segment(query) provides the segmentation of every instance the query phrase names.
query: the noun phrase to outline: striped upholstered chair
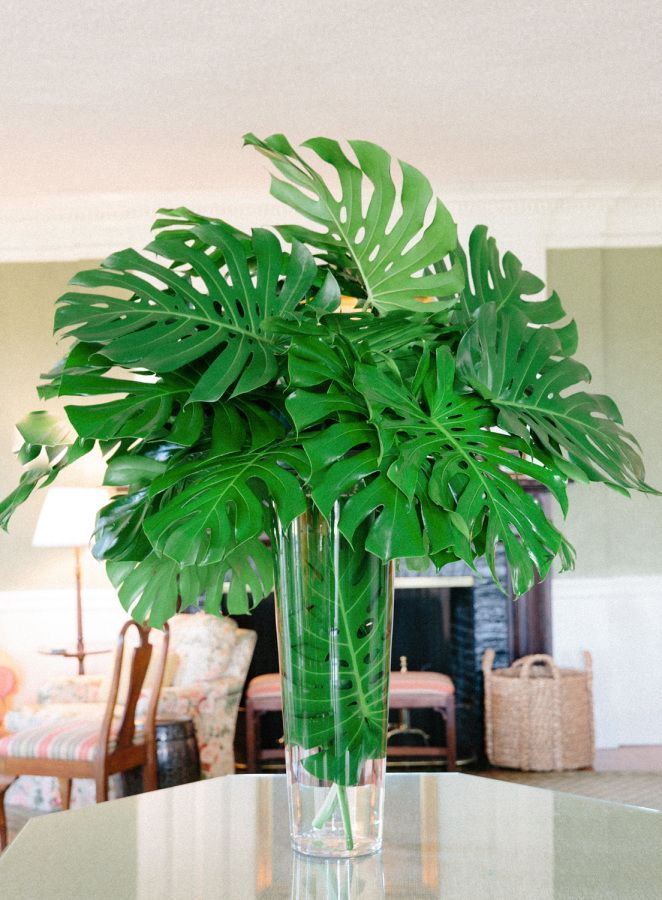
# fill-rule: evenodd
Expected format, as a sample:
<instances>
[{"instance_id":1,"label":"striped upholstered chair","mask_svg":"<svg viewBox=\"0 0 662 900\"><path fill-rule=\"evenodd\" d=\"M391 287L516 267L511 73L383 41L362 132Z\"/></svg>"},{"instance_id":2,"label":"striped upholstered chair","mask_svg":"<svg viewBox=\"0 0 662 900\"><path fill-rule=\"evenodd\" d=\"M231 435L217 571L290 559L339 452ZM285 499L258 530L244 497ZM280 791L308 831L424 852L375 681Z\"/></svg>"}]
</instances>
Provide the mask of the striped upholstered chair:
<instances>
[{"instance_id":1,"label":"striped upholstered chair","mask_svg":"<svg viewBox=\"0 0 662 900\"><path fill-rule=\"evenodd\" d=\"M63 809L69 809L72 779L92 779L95 784L96 802L108 800L108 780L111 775L142 766L144 790L154 790L157 786L155 731L155 718L168 647L168 632L167 625L161 644L158 662L144 718L138 718L136 712L143 684L153 650L149 630L129 620L120 631L111 685L102 720L62 720L23 730L0 739L0 776L34 775L56 777L59 783ZM129 675L121 705L117 705L122 671L128 665ZM125 637L130 628L137 629L138 643L125 649ZM4 824L4 812L0 808L0 825ZM3 793L0 793L0 804L3 804Z\"/></svg>"}]
</instances>

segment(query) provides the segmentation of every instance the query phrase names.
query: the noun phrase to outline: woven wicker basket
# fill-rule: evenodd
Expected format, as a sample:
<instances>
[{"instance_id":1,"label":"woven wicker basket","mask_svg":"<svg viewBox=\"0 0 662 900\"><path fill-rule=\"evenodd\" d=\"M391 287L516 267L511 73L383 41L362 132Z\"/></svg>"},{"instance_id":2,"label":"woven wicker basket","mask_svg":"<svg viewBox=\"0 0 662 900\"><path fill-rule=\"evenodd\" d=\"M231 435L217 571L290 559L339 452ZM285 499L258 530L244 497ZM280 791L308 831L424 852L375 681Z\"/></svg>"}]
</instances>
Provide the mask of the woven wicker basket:
<instances>
[{"instance_id":1,"label":"woven wicker basket","mask_svg":"<svg viewBox=\"0 0 662 900\"><path fill-rule=\"evenodd\" d=\"M594 752L592 685L592 662L589 652L584 653L585 670L558 668L551 657L543 654L531 655L518 660L510 668L492 669L495 651L488 648L483 657L485 700L486 750L491 765L528 771L558 771L592 767Z\"/></svg>"}]
</instances>

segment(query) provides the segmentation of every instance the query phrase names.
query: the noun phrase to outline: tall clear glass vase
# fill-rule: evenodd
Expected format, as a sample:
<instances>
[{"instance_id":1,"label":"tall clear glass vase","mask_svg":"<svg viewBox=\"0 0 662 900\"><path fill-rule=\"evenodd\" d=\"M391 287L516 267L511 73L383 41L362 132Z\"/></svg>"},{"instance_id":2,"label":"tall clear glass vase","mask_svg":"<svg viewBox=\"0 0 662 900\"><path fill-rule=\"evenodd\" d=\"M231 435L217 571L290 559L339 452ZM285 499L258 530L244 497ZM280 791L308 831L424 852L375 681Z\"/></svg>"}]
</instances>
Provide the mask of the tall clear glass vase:
<instances>
[{"instance_id":1,"label":"tall clear glass vase","mask_svg":"<svg viewBox=\"0 0 662 900\"><path fill-rule=\"evenodd\" d=\"M393 597L393 566L366 552L364 544L369 521L356 530L351 546L338 529L343 504L337 503L327 520L312 505L286 528L275 522L277 619L292 841L296 850L314 856L352 857L372 853L381 848Z\"/></svg>"}]
</instances>

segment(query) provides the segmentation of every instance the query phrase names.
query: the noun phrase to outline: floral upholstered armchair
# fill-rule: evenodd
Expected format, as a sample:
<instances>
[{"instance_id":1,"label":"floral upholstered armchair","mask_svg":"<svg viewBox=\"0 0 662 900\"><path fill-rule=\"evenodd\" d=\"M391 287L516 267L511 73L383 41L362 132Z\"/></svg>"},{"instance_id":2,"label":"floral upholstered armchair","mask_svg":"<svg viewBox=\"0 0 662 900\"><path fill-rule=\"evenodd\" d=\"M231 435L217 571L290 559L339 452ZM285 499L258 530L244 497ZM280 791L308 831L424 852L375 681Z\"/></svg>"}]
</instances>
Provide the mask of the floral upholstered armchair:
<instances>
[{"instance_id":1,"label":"floral upholstered armchair","mask_svg":"<svg viewBox=\"0 0 662 900\"><path fill-rule=\"evenodd\" d=\"M170 623L170 649L157 712L158 717L190 718L194 722L200 754L203 779L234 772L234 739L238 707L256 642L256 632L238 628L232 619L221 619L202 613L177 615ZM71 718L96 721L103 715L107 685L103 675L61 676L44 685L38 694L37 702L8 712L4 723L8 732L15 732L52 721ZM19 805L47 811L58 809L60 805L57 782L53 779L23 776L8 790L6 805ZM93 783L73 780L72 807L93 802ZM118 779L111 779L110 797L121 794Z\"/></svg>"}]
</instances>

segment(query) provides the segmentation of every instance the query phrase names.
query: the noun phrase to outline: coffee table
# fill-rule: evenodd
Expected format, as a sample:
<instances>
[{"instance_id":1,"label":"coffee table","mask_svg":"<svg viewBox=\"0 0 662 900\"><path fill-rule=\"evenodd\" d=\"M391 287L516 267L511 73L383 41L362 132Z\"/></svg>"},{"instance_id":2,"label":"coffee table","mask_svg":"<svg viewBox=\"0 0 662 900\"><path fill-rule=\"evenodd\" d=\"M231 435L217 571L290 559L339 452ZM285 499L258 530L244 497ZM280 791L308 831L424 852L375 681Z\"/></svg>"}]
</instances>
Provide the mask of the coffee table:
<instances>
[{"instance_id":1,"label":"coffee table","mask_svg":"<svg viewBox=\"0 0 662 900\"><path fill-rule=\"evenodd\" d=\"M580 900L590 899L649 900L662 897L662 813L460 774L399 774L387 776L385 847L381 854L352 861L327 861L306 858L290 852L285 777L277 775L239 775L200 782L31 820L0 860L0 896L5 900L154 900L200 900L292 898L311 900L334 898L442 898L448 900Z\"/></svg>"}]
</instances>

